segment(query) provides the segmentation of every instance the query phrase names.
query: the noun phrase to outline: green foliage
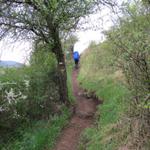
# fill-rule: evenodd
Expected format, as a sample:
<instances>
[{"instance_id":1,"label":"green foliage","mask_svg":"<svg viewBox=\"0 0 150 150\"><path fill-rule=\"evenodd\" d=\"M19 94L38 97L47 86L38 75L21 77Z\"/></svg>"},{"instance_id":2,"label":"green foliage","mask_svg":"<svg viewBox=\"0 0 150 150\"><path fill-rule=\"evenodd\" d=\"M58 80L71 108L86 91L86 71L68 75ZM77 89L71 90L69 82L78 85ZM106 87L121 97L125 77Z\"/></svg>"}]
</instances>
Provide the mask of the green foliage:
<instances>
[{"instance_id":1,"label":"green foliage","mask_svg":"<svg viewBox=\"0 0 150 150\"><path fill-rule=\"evenodd\" d=\"M124 84L124 80L123 76L121 72L117 73L118 72L115 61L116 61L115 57L113 55L113 50L111 45L112 44L107 41L98 45L97 45L93 43L90 45L88 50L82 55L81 62L81 68L79 76L79 82L80 80L82 86L88 90L91 91L95 91L96 95L100 98L99 99L103 100L103 104L98 107L97 114L97 119L96 121L97 127L86 129L81 138L81 143L79 147L79 149L84 150L84 149L91 150L108 150L117 149L118 146L124 142L122 136L118 134L118 138L114 137L113 136L119 132L121 131L114 126L119 122L119 121L122 117L125 111L128 110L128 104L129 92L127 88L126 88Z\"/></svg>"},{"instance_id":2,"label":"green foliage","mask_svg":"<svg viewBox=\"0 0 150 150\"><path fill-rule=\"evenodd\" d=\"M26 128L22 131L21 129L20 131L21 136L16 139L13 140L15 140L12 144L12 142L5 147L3 147L3 150L11 150L9 149L18 150L38 150L51 149L54 147L56 139L60 133L61 129L67 124L68 116L69 118L69 113L68 109L64 107L62 110L62 115L60 116L56 115L52 117L51 118L49 121L45 121L43 120L33 123L31 128Z\"/></svg>"},{"instance_id":3,"label":"green foliage","mask_svg":"<svg viewBox=\"0 0 150 150\"><path fill-rule=\"evenodd\" d=\"M66 124L69 114L68 110L61 104L59 102L58 82L57 79L56 60L54 55L47 50L48 48L47 46L40 43L41 44L36 45L31 57L30 61L30 65L22 68L0 68L0 105L0 142L1 148L6 147L6 149L14 149L18 150L22 149L26 150L29 149L34 150L43 149L47 147L51 148L54 144L56 139L62 128ZM69 85L70 89L70 99L72 95L71 85ZM71 84L71 77L68 83ZM71 73L71 68L70 70L69 76Z\"/></svg>"},{"instance_id":4,"label":"green foliage","mask_svg":"<svg viewBox=\"0 0 150 150\"><path fill-rule=\"evenodd\" d=\"M62 46L65 53L66 62L67 64L72 62L72 56L74 45L78 40L76 36L74 35L70 35L68 38L63 41L62 42Z\"/></svg>"},{"instance_id":5,"label":"green foliage","mask_svg":"<svg viewBox=\"0 0 150 150\"><path fill-rule=\"evenodd\" d=\"M70 104L74 104L75 100L73 93L72 80L72 75L73 65L69 64L67 67L67 81L68 91L68 95L70 103Z\"/></svg>"},{"instance_id":6,"label":"green foliage","mask_svg":"<svg viewBox=\"0 0 150 150\"><path fill-rule=\"evenodd\" d=\"M29 114L31 117L33 119L37 117L39 117L37 118L44 116L41 114L45 114L44 118L45 116L47 119L52 112L52 108L53 109L51 104L56 102L59 100L58 87L56 79L56 60L53 54L48 52L46 48L42 46L38 46L34 52L33 53L30 62L31 62L31 66L29 71L30 77L30 91L29 98L30 100L28 108L29 108ZM34 109L36 111L31 111ZM32 102L31 100L32 98Z\"/></svg>"},{"instance_id":7,"label":"green foliage","mask_svg":"<svg viewBox=\"0 0 150 150\"><path fill-rule=\"evenodd\" d=\"M74 45L78 40L78 38L74 35L70 35L68 38L63 41L62 40L63 45L63 49L66 50L67 50L71 51L73 46L74 46Z\"/></svg>"},{"instance_id":8,"label":"green foliage","mask_svg":"<svg viewBox=\"0 0 150 150\"><path fill-rule=\"evenodd\" d=\"M61 96L60 100L64 103L68 103L67 82L66 78L67 74L65 65L64 54L61 43L61 35L64 39L64 33L72 32L72 30L76 28L78 23L80 19L86 15L93 13L96 9L94 8L101 2L90 0L79 1L53 0L48 0L44 1L40 0L21 1L10 1L0 0L0 7L1 11L0 16L1 23L0 24L1 29L0 32L0 38L2 38L10 33L15 37L22 36L25 38L35 38L39 39L44 42L50 46L49 51L55 54L57 60L58 66L57 70L59 75L59 92Z\"/></svg>"},{"instance_id":9,"label":"green foliage","mask_svg":"<svg viewBox=\"0 0 150 150\"><path fill-rule=\"evenodd\" d=\"M104 44L95 45L97 44L91 43L91 44L86 52L82 54L81 58L83 58L84 60L81 59L81 68L80 72L82 76L79 77L82 79L91 77L92 78L98 78L99 81L103 80L105 72L109 73L108 74L108 76L112 74L115 68L115 59L112 54L113 53L111 47L110 43L106 42L102 43ZM88 83L89 82L85 83L88 84ZM97 83L96 81L95 85ZM92 53L91 51L92 48ZM94 75L93 73L94 71ZM84 67L85 66L87 67Z\"/></svg>"},{"instance_id":10,"label":"green foliage","mask_svg":"<svg viewBox=\"0 0 150 150\"><path fill-rule=\"evenodd\" d=\"M100 116L100 120L101 121L97 120L98 128L88 129L83 135L81 149L97 150L100 149L105 150L118 149L120 145L126 145L134 149L138 149L139 147L142 149L148 149L149 141L147 137L149 136L149 113L150 113L149 109L150 77L150 48L149 23L150 18L149 11L138 0L137 5L133 3L131 4L133 5L125 4L122 12L123 16L119 19L119 23L106 33L107 37L107 40L99 46L92 44L90 48L92 51L90 53L86 52L83 57L79 80L80 80L83 86L91 91L95 91L98 96L104 100L104 104L99 108L98 113ZM125 114L125 110L128 110L127 115L124 120L121 116ZM93 51L94 49L98 49L97 50L95 55ZM127 119L129 121L124 121Z\"/></svg>"},{"instance_id":11,"label":"green foliage","mask_svg":"<svg viewBox=\"0 0 150 150\"><path fill-rule=\"evenodd\" d=\"M28 90L29 86L27 81L28 81L25 74L26 70L26 68L21 68L17 69L13 68L7 69L1 68L1 72L3 72L3 74L1 74L0 83L0 134L0 142L6 139L3 136L7 137L7 134L12 134L15 128L21 124L23 122L27 121L26 114L26 112L27 108L23 106L25 106L28 96L29 92Z\"/></svg>"},{"instance_id":12,"label":"green foliage","mask_svg":"<svg viewBox=\"0 0 150 150\"><path fill-rule=\"evenodd\" d=\"M150 72L149 61L150 37L147 31L149 30L149 14L142 14L145 13L136 9L131 9L128 5L127 10L128 11L124 14L128 13L128 17L120 20L120 26L115 28L109 32L108 33L108 37L113 44L114 44L114 52L117 56L119 61L119 63L122 68L123 69L128 81L130 87L133 91L136 96L138 92L138 103L143 102L140 100L144 99L141 97L146 97L149 93L150 85L149 87L150 75L149 77Z\"/></svg>"},{"instance_id":13,"label":"green foliage","mask_svg":"<svg viewBox=\"0 0 150 150\"><path fill-rule=\"evenodd\" d=\"M108 38L112 44L113 44L115 49L114 50L115 56L116 54L118 58L118 62L124 73L126 77L128 83L128 87L132 92L132 99L130 103L131 106L130 111L130 116L132 116L132 120L137 120L141 123L139 125L137 130L140 132L139 135L134 136L135 140L138 137L139 139L143 139L143 135L146 137L149 130L148 126L150 125L148 121L149 119L149 115L150 111L148 106L149 104L150 98L149 94L150 94L150 46L150 37L148 32L150 29L149 23L150 17L149 11L143 6L140 4L139 6L135 4L135 6L133 6L127 5L123 18L119 20L120 22L119 26L114 28L108 32ZM133 143L142 146L140 145L145 145L146 141L147 140L138 143L134 142ZM131 124L133 125L132 128L132 132L135 133L134 124L134 121ZM140 7L142 8L140 9L136 9Z\"/></svg>"},{"instance_id":14,"label":"green foliage","mask_svg":"<svg viewBox=\"0 0 150 150\"><path fill-rule=\"evenodd\" d=\"M150 1L148 0L142 0L143 4L147 6L149 6L150 5Z\"/></svg>"}]
</instances>

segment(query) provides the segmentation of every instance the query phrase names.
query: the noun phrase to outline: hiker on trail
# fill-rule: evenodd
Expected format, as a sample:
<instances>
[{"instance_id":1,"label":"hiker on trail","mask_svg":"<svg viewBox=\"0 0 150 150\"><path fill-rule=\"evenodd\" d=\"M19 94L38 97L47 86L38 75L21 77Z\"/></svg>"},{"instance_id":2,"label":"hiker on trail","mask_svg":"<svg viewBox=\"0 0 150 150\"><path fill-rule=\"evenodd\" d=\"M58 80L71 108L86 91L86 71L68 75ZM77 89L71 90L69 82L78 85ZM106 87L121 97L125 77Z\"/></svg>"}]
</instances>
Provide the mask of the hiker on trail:
<instances>
[{"instance_id":1,"label":"hiker on trail","mask_svg":"<svg viewBox=\"0 0 150 150\"><path fill-rule=\"evenodd\" d=\"M74 53L73 51L73 57L75 64L75 68L78 69L79 62L80 56L78 52L79 51L75 51Z\"/></svg>"}]
</instances>

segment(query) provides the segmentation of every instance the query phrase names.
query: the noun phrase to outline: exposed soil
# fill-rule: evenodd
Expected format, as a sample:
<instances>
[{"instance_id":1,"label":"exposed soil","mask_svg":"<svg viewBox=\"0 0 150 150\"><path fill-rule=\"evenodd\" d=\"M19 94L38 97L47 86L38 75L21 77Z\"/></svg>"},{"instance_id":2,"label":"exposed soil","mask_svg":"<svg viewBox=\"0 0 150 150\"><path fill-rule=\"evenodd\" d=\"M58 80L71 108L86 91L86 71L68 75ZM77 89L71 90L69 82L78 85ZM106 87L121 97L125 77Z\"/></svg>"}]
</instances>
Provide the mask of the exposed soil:
<instances>
[{"instance_id":1,"label":"exposed soil","mask_svg":"<svg viewBox=\"0 0 150 150\"><path fill-rule=\"evenodd\" d=\"M72 76L73 92L76 99L76 102L75 111L71 119L70 120L69 124L62 132L62 134L58 140L57 144L56 145L55 150L77 150L81 134L85 128L91 127L93 123L93 118L96 111L96 106L98 105L98 101L90 98L87 98L84 93L84 91L83 89L79 87L79 85L77 81L78 70L74 70Z\"/></svg>"},{"instance_id":2,"label":"exposed soil","mask_svg":"<svg viewBox=\"0 0 150 150\"><path fill-rule=\"evenodd\" d=\"M122 146L124 147L120 147L119 150L129 150L127 146Z\"/></svg>"}]
</instances>

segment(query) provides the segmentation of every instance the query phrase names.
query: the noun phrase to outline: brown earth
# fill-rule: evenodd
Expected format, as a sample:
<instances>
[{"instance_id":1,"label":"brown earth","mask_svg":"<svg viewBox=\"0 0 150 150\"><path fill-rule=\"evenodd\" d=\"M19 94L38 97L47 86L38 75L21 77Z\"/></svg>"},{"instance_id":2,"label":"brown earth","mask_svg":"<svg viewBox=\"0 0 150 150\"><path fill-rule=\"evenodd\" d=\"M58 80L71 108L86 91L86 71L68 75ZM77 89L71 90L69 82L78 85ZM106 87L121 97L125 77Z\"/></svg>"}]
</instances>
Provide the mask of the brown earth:
<instances>
[{"instance_id":1,"label":"brown earth","mask_svg":"<svg viewBox=\"0 0 150 150\"><path fill-rule=\"evenodd\" d=\"M61 135L58 141L54 150L77 150L77 146L78 147L81 134L85 128L91 127L94 121L93 118L96 111L96 106L98 105L98 101L90 98L86 98L85 93L84 95L84 90L80 88L78 83L77 80L78 70L74 70L72 74L72 78L73 90L74 95L76 99L76 102L75 111L67 127L63 130Z\"/></svg>"}]
</instances>

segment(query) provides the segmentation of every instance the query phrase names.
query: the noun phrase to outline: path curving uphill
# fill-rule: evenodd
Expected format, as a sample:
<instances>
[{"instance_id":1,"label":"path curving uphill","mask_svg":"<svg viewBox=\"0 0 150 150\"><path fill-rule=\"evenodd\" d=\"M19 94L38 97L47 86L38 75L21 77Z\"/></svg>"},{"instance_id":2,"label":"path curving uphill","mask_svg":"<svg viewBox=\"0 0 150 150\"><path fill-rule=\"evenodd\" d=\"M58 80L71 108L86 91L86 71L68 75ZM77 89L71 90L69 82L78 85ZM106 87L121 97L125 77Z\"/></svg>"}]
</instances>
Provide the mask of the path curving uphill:
<instances>
[{"instance_id":1,"label":"path curving uphill","mask_svg":"<svg viewBox=\"0 0 150 150\"><path fill-rule=\"evenodd\" d=\"M92 126L94 120L93 119L94 115L96 111L96 106L98 105L98 101L96 100L90 99L85 97L84 94L84 90L79 87L79 85L77 81L78 70L74 70L72 74L72 78L73 90L74 95L76 99L76 103L75 112L70 120L69 124L68 125L62 132L62 134L58 140L58 141L54 150L77 150L78 144L79 144L80 136L84 129Z\"/></svg>"}]
</instances>

